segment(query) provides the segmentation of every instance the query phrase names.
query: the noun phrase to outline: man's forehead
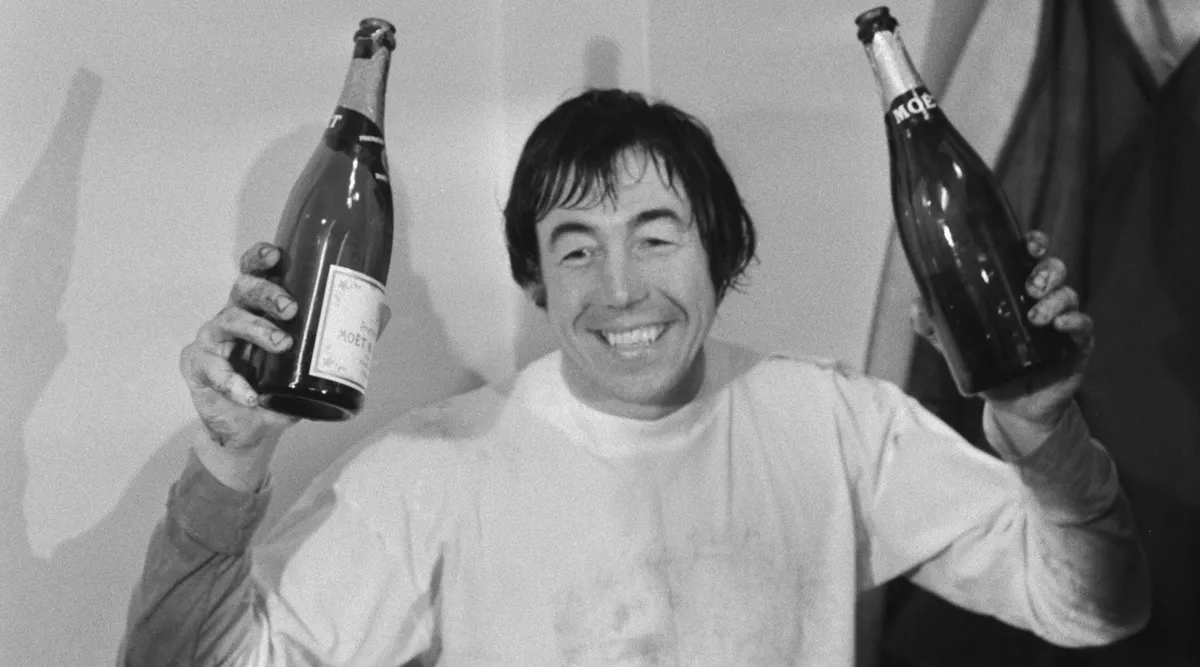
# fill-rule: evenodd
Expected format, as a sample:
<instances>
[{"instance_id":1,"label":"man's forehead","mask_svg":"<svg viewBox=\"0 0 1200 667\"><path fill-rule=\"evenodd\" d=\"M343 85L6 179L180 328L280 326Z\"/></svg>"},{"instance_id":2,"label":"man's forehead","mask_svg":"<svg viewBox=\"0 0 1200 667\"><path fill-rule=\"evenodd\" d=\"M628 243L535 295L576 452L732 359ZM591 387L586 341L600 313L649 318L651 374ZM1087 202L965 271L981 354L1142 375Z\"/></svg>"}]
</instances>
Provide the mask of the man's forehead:
<instances>
[{"instance_id":1,"label":"man's forehead","mask_svg":"<svg viewBox=\"0 0 1200 667\"><path fill-rule=\"evenodd\" d=\"M579 211L600 208L616 208L618 198L623 203L635 200L657 200L664 203L670 201L686 206L687 201L681 184L667 171L666 167L650 160L627 157L615 162L610 181L602 174L586 176L571 173L566 176L568 187L563 191L579 193L575 197L556 203L554 210L568 210ZM576 179L588 178L588 183Z\"/></svg>"},{"instance_id":2,"label":"man's forehead","mask_svg":"<svg viewBox=\"0 0 1200 667\"><path fill-rule=\"evenodd\" d=\"M624 180L635 181L641 180L646 177L648 173L658 175L660 180L665 178L665 173L666 165L661 155L654 151L643 147L631 147L620 152L613 161L615 173Z\"/></svg>"},{"instance_id":3,"label":"man's forehead","mask_svg":"<svg viewBox=\"0 0 1200 667\"><path fill-rule=\"evenodd\" d=\"M652 171L640 178L627 180L617 184L611 193L605 192L603 185L595 185L586 196L574 201L562 203L549 210L539 223L581 218L602 217L617 215L622 218L631 217L647 209L670 210L682 221L691 217L688 203L676 187L670 185Z\"/></svg>"}]
</instances>

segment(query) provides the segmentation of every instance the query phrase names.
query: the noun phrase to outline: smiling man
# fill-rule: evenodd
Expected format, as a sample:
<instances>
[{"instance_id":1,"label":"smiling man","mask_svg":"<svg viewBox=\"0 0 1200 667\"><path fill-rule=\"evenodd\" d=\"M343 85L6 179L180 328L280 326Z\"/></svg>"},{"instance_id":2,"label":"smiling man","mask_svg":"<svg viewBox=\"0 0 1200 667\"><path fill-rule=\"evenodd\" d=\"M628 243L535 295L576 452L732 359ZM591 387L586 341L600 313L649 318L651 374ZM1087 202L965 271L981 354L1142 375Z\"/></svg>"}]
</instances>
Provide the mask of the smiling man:
<instances>
[{"instance_id":1,"label":"smiling man","mask_svg":"<svg viewBox=\"0 0 1200 667\"><path fill-rule=\"evenodd\" d=\"M1059 261L1045 256L1046 238L1032 234L1029 252L1041 258L1027 289L1040 301L1033 323L1069 332L1079 345L1078 362L1026 390L989 395L983 424L998 457L976 450L893 386L814 359L761 353L708 338L715 312L754 256L753 224L705 128L672 106L618 90L592 90L561 104L533 131L517 166L504 219L513 275L554 325L560 348L525 367L508 387L486 387L401 417L381 435L359 445L318 481L262 547L247 546L269 498L268 461L289 420L259 408L248 384L229 369L227 341L242 339L278 351L269 334L295 310L262 274L278 261L278 250L263 243L247 252L226 313L206 323L182 355L182 371L210 436L198 441L151 543L143 577L133 600L122 659L126 665L398 665L422 656L448 666L853 666L856 593L902 575L955 603L1072 646L1100 644L1128 635L1144 625L1148 593L1143 558L1110 459L1089 433L1072 399L1092 343L1091 320L1076 309Z\"/></svg>"},{"instance_id":2,"label":"smiling man","mask_svg":"<svg viewBox=\"0 0 1200 667\"><path fill-rule=\"evenodd\" d=\"M563 376L575 397L610 414L642 419L659 418L692 400L703 376L701 351L716 310L716 292L708 274L704 247L688 203L667 182L655 157L639 149L620 156L614 170L613 196L594 195L589 201L569 202L548 212L536 226L547 313L558 333L563 355Z\"/></svg>"}]
</instances>

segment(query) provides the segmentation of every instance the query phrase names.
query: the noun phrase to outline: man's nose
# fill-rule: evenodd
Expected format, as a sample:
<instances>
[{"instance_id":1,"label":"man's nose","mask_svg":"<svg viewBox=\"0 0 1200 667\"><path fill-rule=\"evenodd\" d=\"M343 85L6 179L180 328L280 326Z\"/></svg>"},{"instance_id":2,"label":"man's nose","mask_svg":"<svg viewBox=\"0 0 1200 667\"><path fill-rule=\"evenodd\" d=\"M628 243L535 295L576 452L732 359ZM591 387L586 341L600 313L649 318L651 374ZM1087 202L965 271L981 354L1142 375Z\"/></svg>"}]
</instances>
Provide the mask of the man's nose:
<instances>
[{"instance_id":1,"label":"man's nose","mask_svg":"<svg viewBox=\"0 0 1200 667\"><path fill-rule=\"evenodd\" d=\"M648 290L643 276L643 272L635 259L622 254L611 254L605 258L602 270L602 285L605 304L612 307L622 308L638 302L646 296Z\"/></svg>"}]
</instances>

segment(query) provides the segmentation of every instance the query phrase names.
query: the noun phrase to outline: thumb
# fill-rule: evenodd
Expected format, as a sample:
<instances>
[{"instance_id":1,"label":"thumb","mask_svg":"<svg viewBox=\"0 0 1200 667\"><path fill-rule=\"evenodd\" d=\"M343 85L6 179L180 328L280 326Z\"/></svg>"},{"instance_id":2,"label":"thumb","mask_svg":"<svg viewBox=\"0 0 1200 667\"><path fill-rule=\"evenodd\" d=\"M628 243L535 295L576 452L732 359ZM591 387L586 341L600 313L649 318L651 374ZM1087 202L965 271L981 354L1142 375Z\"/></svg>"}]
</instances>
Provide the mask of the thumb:
<instances>
[{"instance_id":1,"label":"thumb","mask_svg":"<svg viewBox=\"0 0 1200 667\"><path fill-rule=\"evenodd\" d=\"M928 341L939 353L944 352L935 330L932 321L929 317L922 300L919 298L914 300L910 306L909 316L911 325L914 333Z\"/></svg>"},{"instance_id":2,"label":"thumb","mask_svg":"<svg viewBox=\"0 0 1200 667\"><path fill-rule=\"evenodd\" d=\"M389 306L385 303L383 303L380 308L379 317L379 332L377 338L382 336L383 333L386 329L388 322L390 321L392 312Z\"/></svg>"}]
</instances>

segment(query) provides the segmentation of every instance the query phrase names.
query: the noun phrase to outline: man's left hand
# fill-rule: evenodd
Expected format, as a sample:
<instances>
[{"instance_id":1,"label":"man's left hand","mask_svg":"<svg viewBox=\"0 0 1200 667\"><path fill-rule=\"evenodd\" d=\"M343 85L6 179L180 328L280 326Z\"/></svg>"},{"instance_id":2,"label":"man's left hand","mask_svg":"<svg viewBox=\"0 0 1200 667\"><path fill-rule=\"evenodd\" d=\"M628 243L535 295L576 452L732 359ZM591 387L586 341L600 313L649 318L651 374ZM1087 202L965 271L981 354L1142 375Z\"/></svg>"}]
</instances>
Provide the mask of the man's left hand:
<instances>
[{"instance_id":1,"label":"man's left hand","mask_svg":"<svg viewBox=\"0 0 1200 667\"><path fill-rule=\"evenodd\" d=\"M1077 348L1068 363L1056 365L1026 378L983 392L982 396L990 405L998 421L1007 426L1019 426L1036 433L1049 434L1065 414L1082 382L1083 373L1094 345L1093 319L1079 310L1079 298L1074 289L1065 285L1066 266L1059 258L1047 255L1049 239L1045 233L1037 230L1025 233L1026 249L1038 262L1025 284L1025 290L1038 301L1028 314L1028 321L1035 326L1049 326L1070 336ZM928 317L919 302L913 313L913 328L942 352Z\"/></svg>"}]
</instances>

